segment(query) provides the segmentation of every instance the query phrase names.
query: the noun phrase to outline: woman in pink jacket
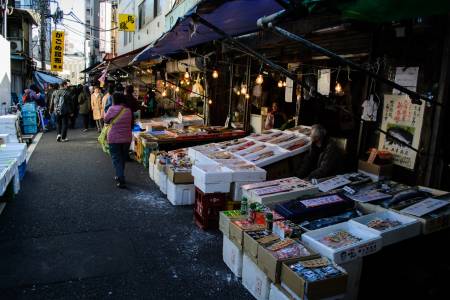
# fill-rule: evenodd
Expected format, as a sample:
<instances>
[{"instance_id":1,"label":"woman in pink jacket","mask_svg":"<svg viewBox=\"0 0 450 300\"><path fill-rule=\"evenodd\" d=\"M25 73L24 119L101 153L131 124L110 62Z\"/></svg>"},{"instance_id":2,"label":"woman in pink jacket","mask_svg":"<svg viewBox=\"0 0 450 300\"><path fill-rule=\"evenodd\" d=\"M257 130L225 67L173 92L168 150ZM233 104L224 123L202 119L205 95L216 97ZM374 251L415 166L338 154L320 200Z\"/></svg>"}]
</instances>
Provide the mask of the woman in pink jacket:
<instances>
[{"instance_id":1,"label":"woman in pink jacket","mask_svg":"<svg viewBox=\"0 0 450 300\"><path fill-rule=\"evenodd\" d=\"M117 182L117 187L122 188L126 188L124 175L125 163L128 158L129 149L132 138L132 133L133 119L131 110L125 106L125 96L121 93L114 93L113 98L113 105L108 110L104 118L105 123L113 124L112 125L107 138L112 161L116 174L115 179Z\"/></svg>"}]
</instances>

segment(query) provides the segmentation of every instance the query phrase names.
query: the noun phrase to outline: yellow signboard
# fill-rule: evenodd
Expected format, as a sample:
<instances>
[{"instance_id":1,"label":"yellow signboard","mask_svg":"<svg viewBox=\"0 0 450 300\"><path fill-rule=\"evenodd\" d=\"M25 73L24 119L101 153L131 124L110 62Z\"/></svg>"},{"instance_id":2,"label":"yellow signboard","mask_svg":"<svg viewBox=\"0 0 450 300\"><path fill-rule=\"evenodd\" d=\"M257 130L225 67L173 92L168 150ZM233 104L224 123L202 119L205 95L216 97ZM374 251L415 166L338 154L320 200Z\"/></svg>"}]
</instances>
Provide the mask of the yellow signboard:
<instances>
[{"instance_id":1,"label":"yellow signboard","mask_svg":"<svg viewBox=\"0 0 450 300\"><path fill-rule=\"evenodd\" d=\"M60 31L54 30L53 32L52 30L51 57L51 71L63 71L63 67L64 47L64 31Z\"/></svg>"},{"instance_id":2,"label":"yellow signboard","mask_svg":"<svg viewBox=\"0 0 450 300\"><path fill-rule=\"evenodd\" d=\"M119 14L119 31L123 31L134 32L135 30L135 17L134 15L126 14Z\"/></svg>"}]
</instances>

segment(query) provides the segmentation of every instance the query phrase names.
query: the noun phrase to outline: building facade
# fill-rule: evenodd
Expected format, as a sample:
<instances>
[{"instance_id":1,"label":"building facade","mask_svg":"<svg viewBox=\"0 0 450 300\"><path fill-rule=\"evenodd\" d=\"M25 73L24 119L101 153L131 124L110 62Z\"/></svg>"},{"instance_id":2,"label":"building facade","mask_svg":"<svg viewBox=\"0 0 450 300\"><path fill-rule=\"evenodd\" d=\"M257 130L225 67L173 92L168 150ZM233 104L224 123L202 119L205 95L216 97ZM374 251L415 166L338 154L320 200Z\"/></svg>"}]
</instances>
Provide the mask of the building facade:
<instances>
[{"instance_id":1,"label":"building facade","mask_svg":"<svg viewBox=\"0 0 450 300\"><path fill-rule=\"evenodd\" d=\"M100 50L100 31L95 29L98 29L100 24L100 2L97 0L85 0L85 25L86 23L85 32L86 40L89 41L86 51L89 59L89 66L102 61Z\"/></svg>"},{"instance_id":2,"label":"building facade","mask_svg":"<svg viewBox=\"0 0 450 300\"><path fill-rule=\"evenodd\" d=\"M130 14L136 16L135 32L127 32L121 31L118 35L118 55L122 55L145 46L159 38L166 30L165 22L166 16L177 1L171 0L167 1L161 0L145 0L141 1L127 0L120 0L118 7L118 14Z\"/></svg>"}]
</instances>

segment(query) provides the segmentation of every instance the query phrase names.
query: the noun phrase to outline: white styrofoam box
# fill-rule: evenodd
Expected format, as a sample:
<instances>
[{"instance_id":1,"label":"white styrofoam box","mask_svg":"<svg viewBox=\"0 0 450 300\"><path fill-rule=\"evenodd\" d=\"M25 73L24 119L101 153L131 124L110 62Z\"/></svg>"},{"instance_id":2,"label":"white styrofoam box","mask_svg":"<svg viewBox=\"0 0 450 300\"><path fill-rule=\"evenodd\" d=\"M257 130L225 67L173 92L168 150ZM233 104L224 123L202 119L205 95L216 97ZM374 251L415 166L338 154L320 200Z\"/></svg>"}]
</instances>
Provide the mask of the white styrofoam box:
<instances>
[{"instance_id":1,"label":"white styrofoam box","mask_svg":"<svg viewBox=\"0 0 450 300\"><path fill-rule=\"evenodd\" d=\"M246 184L252 183L254 182L233 182L231 185L231 192L232 200L237 201L241 201L242 197L243 197L242 186Z\"/></svg>"},{"instance_id":2,"label":"white styrofoam box","mask_svg":"<svg viewBox=\"0 0 450 300\"><path fill-rule=\"evenodd\" d=\"M273 138L281 133L282 133L282 131L275 129L270 129L272 130L267 130L262 133L263 134L250 136L248 138L256 141L265 142L269 139Z\"/></svg>"},{"instance_id":3,"label":"white styrofoam box","mask_svg":"<svg viewBox=\"0 0 450 300\"><path fill-rule=\"evenodd\" d=\"M241 182L245 181L250 183L251 182L255 182L266 181L267 171L259 167L255 166L255 168L247 170L233 170L232 177L233 181L237 182Z\"/></svg>"},{"instance_id":4,"label":"white styrofoam box","mask_svg":"<svg viewBox=\"0 0 450 300\"><path fill-rule=\"evenodd\" d=\"M205 184L216 183L232 183L232 171L226 167L215 164L197 164L192 167L192 175L197 181Z\"/></svg>"},{"instance_id":5,"label":"white styrofoam box","mask_svg":"<svg viewBox=\"0 0 450 300\"><path fill-rule=\"evenodd\" d=\"M285 291L281 289L281 287L271 283L270 291L269 296L269 300L292 300L293 297L290 297Z\"/></svg>"},{"instance_id":6,"label":"white styrofoam box","mask_svg":"<svg viewBox=\"0 0 450 300\"><path fill-rule=\"evenodd\" d=\"M279 161L284 159L290 157L291 155L290 151L288 151L280 147L276 146L267 146L265 149L244 157L243 158L259 167L263 167ZM267 151L271 151L275 154L271 156L263 159L261 159L256 161L256 160L259 156Z\"/></svg>"},{"instance_id":7,"label":"white styrofoam box","mask_svg":"<svg viewBox=\"0 0 450 300\"><path fill-rule=\"evenodd\" d=\"M155 165L153 164L149 164L149 176L151 180L154 180L154 175Z\"/></svg>"},{"instance_id":8,"label":"white styrofoam box","mask_svg":"<svg viewBox=\"0 0 450 300\"><path fill-rule=\"evenodd\" d=\"M419 235L421 231L421 223L417 220L413 218L406 216L390 211L386 211L382 212L378 212L359 217L354 219L350 220L351 223L373 232L373 233L381 235L384 246L390 245ZM398 221L402 224L401 225L381 231L365 226L374 219L388 219Z\"/></svg>"},{"instance_id":9,"label":"white styrofoam box","mask_svg":"<svg viewBox=\"0 0 450 300\"><path fill-rule=\"evenodd\" d=\"M352 261L338 265L346 271L348 276L347 281L347 288L345 298L345 300L357 300L358 298L359 288L362 271L363 263L363 258L359 258Z\"/></svg>"},{"instance_id":10,"label":"white styrofoam box","mask_svg":"<svg viewBox=\"0 0 450 300\"><path fill-rule=\"evenodd\" d=\"M163 194L167 194L167 184L168 178L164 171L158 171L159 175L159 184L160 190Z\"/></svg>"},{"instance_id":11,"label":"white styrofoam box","mask_svg":"<svg viewBox=\"0 0 450 300\"><path fill-rule=\"evenodd\" d=\"M198 152L197 151L196 157L194 161L194 164L218 164L215 161L207 156L208 153Z\"/></svg>"},{"instance_id":12,"label":"white styrofoam box","mask_svg":"<svg viewBox=\"0 0 450 300\"><path fill-rule=\"evenodd\" d=\"M269 300L270 286L271 282L264 272L244 253L243 258L242 279L242 283L245 288L258 300Z\"/></svg>"},{"instance_id":13,"label":"white styrofoam box","mask_svg":"<svg viewBox=\"0 0 450 300\"><path fill-rule=\"evenodd\" d=\"M192 159L190 160L195 161L203 159L206 157L205 154L213 152L218 150L219 149L217 145L214 143L210 143L212 144L209 144L198 146L188 148L188 156Z\"/></svg>"},{"instance_id":14,"label":"white styrofoam box","mask_svg":"<svg viewBox=\"0 0 450 300\"><path fill-rule=\"evenodd\" d=\"M156 185L159 187L159 181L160 183L159 175L160 173L155 164L154 171L154 177L153 179Z\"/></svg>"},{"instance_id":15,"label":"white styrofoam box","mask_svg":"<svg viewBox=\"0 0 450 300\"><path fill-rule=\"evenodd\" d=\"M229 193L231 184L230 182L218 183L203 183L205 182L198 180L195 176L194 178L194 185L198 188L204 193Z\"/></svg>"},{"instance_id":16,"label":"white styrofoam box","mask_svg":"<svg viewBox=\"0 0 450 300\"><path fill-rule=\"evenodd\" d=\"M379 251L382 247L382 240L380 236L368 230L355 225L349 222L345 222L304 233L302 236L302 241L308 246L322 255L332 260L338 264L344 263ZM329 234L336 232L337 231L346 231L354 236L363 239L360 241L350 245L335 249L324 244L320 240Z\"/></svg>"},{"instance_id":17,"label":"white styrofoam box","mask_svg":"<svg viewBox=\"0 0 450 300\"><path fill-rule=\"evenodd\" d=\"M243 257L243 252L225 235L223 235L223 260L228 267L234 274L234 275L238 277L242 277Z\"/></svg>"},{"instance_id":18,"label":"white styrofoam box","mask_svg":"<svg viewBox=\"0 0 450 300\"><path fill-rule=\"evenodd\" d=\"M308 300L308 297L302 298L295 294L295 292L290 289L290 288L283 283L281 283L281 286L287 293L291 298L288 299L290 300L292 299L297 300ZM330 297L325 298L321 298L321 300L341 300L345 299L348 300L345 294L340 294L342 295L338 295Z\"/></svg>"},{"instance_id":19,"label":"white styrofoam box","mask_svg":"<svg viewBox=\"0 0 450 300\"><path fill-rule=\"evenodd\" d=\"M176 184L169 180L167 180L167 197L169 201L170 201L172 205L190 205L194 204L195 200L195 188L194 184Z\"/></svg>"}]
</instances>

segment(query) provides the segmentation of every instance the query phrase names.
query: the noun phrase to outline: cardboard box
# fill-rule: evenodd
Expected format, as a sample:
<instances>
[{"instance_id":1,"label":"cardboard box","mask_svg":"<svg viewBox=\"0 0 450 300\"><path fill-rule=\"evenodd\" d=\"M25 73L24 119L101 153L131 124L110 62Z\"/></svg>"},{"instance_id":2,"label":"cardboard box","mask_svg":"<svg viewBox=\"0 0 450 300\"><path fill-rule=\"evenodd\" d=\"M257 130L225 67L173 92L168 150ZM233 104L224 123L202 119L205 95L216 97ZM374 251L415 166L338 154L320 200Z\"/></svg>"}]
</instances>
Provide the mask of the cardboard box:
<instances>
[{"instance_id":1,"label":"cardboard box","mask_svg":"<svg viewBox=\"0 0 450 300\"><path fill-rule=\"evenodd\" d=\"M359 160L358 169L358 171L374 175L379 179L380 178L390 178L392 175L392 170L393 166L392 164L382 165L373 164L363 160Z\"/></svg>"},{"instance_id":2,"label":"cardboard box","mask_svg":"<svg viewBox=\"0 0 450 300\"><path fill-rule=\"evenodd\" d=\"M266 246L269 244L262 244L256 240L251 237L247 232L244 232L243 243L243 247L244 253L245 253L256 263L257 263L258 253L259 245ZM272 243L281 240L277 236L272 234L272 236L277 238L277 240L273 240Z\"/></svg>"},{"instance_id":3,"label":"cardboard box","mask_svg":"<svg viewBox=\"0 0 450 300\"><path fill-rule=\"evenodd\" d=\"M265 272L268 277L271 281L275 283L279 283L280 281L281 267L283 262L287 262L303 260L308 260L313 259L319 257L317 253L307 248L310 251L311 255L302 257L298 257L280 260L273 256L272 252L267 249L263 246L259 244L258 251L258 257L257 259L258 263L258 267L264 272Z\"/></svg>"},{"instance_id":4,"label":"cardboard box","mask_svg":"<svg viewBox=\"0 0 450 300\"><path fill-rule=\"evenodd\" d=\"M244 219L248 216L245 215L231 216L226 215L228 211L221 211L219 214L219 229L225 236L229 237L230 235L230 223L235 220L239 220ZM234 212L240 212L238 211L231 211Z\"/></svg>"},{"instance_id":5,"label":"cardboard box","mask_svg":"<svg viewBox=\"0 0 450 300\"><path fill-rule=\"evenodd\" d=\"M258 300L268 300L270 291L270 285L271 283L267 276L259 268L247 255L243 254L242 285Z\"/></svg>"},{"instance_id":6,"label":"cardboard box","mask_svg":"<svg viewBox=\"0 0 450 300\"><path fill-rule=\"evenodd\" d=\"M224 235L223 238L223 260L224 262L228 267L237 277L241 277L242 275L243 254L241 250L233 243L230 241L228 237Z\"/></svg>"},{"instance_id":7,"label":"cardboard box","mask_svg":"<svg viewBox=\"0 0 450 300\"><path fill-rule=\"evenodd\" d=\"M289 262L282 263L281 276L282 287L287 287L289 291L291 291L297 296L303 299L307 299L311 300L316 299L322 299L344 294L346 292L348 276L344 269L336 265L333 266L339 269L345 274L340 276L312 282L308 282L292 270L291 270L289 266L296 262L293 261Z\"/></svg>"},{"instance_id":8,"label":"cardboard box","mask_svg":"<svg viewBox=\"0 0 450 300\"><path fill-rule=\"evenodd\" d=\"M168 166L166 170L167 171L168 179L172 182L176 184L193 184L194 182L194 178L191 174L191 171L176 171L172 166Z\"/></svg>"},{"instance_id":9,"label":"cardboard box","mask_svg":"<svg viewBox=\"0 0 450 300\"><path fill-rule=\"evenodd\" d=\"M247 230L245 230L235 224L236 223L231 222L229 228L230 234L230 238L236 245L239 249L243 249L243 237L244 231L255 231L259 230L254 228ZM263 226L262 225L261 230L263 230L266 228Z\"/></svg>"}]
</instances>

